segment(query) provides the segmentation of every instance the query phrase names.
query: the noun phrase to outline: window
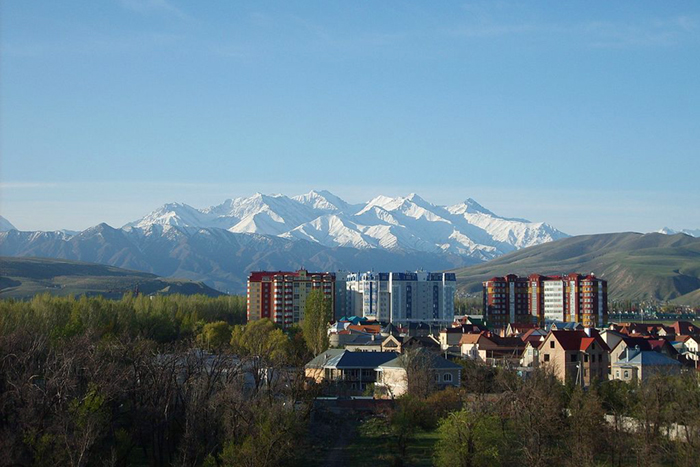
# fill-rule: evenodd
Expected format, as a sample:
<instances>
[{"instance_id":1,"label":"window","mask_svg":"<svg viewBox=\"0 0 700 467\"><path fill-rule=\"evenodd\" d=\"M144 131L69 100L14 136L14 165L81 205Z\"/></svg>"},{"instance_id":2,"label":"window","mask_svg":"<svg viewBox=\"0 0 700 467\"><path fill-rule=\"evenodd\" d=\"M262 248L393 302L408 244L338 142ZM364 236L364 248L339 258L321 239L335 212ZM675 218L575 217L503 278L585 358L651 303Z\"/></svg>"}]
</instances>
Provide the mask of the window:
<instances>
[{"instance_id":1,"label":"window","mask_svg":"<svg viewBox=\"0 0 700 467\"><path fill-rule=\"evenodd\" d=\"M550 360L550 355L548 354L544 354L544 362L549 362Z\"/></svg>"},{"instance_id":2,"label":"window","mask_svg":"<svg viewBox=\"0 0 700 467\"><path fill-rule=\"evenodd\" d=\"M443 381L446 382L452 382L452 374L450 373L445 373L443 376Z\"/></svg>"},{"instance_id":3,"label":"window","mask_svg":"<svg viewBox=\"0 0 700 467\"><path fill-rule=\"evenodd\" d=\"M584 356L584 362L587 363L589 361L589 357L586 353Z\"/></svg>"},{"instance_id":4,"label":"window","mask_svg":"<svg viewBox=\"0 0 700 467\"><path fill-rule=\"evenodd\" d=\"M555 348L555 343L552 339L552 341L550 341L550 348Z\"/></svg>"},{"instance_id":5,"label":"window","mask_svg":"<svg viewBox=\"0 0 700 467\"><path fill-rule=\"evenodd\" d=\"M571 354L570 359L571 362L576 362L578 361L577 354Z\"/></svg>"},{"instance_id":6,"label":"window","mask_svg":"<svg viewBox=\"0 0 700 467\"><path fill-rule=\"evenodd\" d=\"M625 370L624 373L624 378L628 378L629 376L629 371Z\"/></svg>"}]
</instances>

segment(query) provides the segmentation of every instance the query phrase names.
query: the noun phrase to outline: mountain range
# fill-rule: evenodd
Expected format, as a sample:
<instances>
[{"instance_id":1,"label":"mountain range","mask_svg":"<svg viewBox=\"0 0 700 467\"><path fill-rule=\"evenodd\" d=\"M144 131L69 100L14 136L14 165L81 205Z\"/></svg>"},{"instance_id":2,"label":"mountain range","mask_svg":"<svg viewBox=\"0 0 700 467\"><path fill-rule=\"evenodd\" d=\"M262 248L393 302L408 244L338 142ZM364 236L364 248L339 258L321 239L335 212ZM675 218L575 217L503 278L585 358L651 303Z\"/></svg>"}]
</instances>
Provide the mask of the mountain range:
<instances>
[{"instance_id":1,"label":"mountain range","mask_svg":"<svg viewBox=\"0 0 700 467\"><path fill-rule=\"evenodd\" d=\"M248 272L257 269L292 269L303 267L324 270L401 270L421 268L439 270L479 263L519 249L567 237L564 233L545 223L533 223L523 219L498 216L471 199L452 206L437 206L414 194L404 197L379 196L364 204L351 204L326 191L312 191L304 195L294 196L256 194L250 197L225 200L222 204L200 209L179 203L166 204L142 218L116 229L104 223L77 233L66 231L44 232L22 232L12 229L0 233L0 255L17 257L36 256L93 262L204 282L216 289L233 292L244 292Z\"/></svg>"},{"instance_id":2,"label":"mountain range","mask_svg":"<svg viewBox=\"0 0 700 467\"><path fill-rule=\"evenodd\" d=\"M514 252L485 263L456 270L459 290L468 293L482 293L482 280L511 273L522 275L536 273L548 275L558 275L572 272L591 273L608 281L610 299L654 300L671 301L678 304L700 305L700 239L684 234L671 235L656 233L643 234L626 232L620 233L576 236Z\"/></svg>"}]
</instances>

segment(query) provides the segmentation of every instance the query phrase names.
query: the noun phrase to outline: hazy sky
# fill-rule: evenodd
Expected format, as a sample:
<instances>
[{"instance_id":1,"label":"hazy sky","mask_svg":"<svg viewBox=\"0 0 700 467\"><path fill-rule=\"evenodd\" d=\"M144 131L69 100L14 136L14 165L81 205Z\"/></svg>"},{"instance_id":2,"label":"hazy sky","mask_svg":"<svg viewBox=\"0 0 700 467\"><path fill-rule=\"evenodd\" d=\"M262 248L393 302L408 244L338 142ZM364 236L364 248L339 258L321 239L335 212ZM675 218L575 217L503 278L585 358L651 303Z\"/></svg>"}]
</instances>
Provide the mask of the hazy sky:
<instances>
[{"instance_id":1,"label":"hazy sky","mask_svg":"<svg viewBox=\"0 0 700 467\"><path fill-rule=\"evenodd\" d=\"M421 2L365 1L274 2L145 0L97 1L1 1L0 110L0 213L21 229L82 229L103 221L118 227L170 201L202 207L254 192L295 194L325 188L354 203L380 195L405 195L413 191L436 204L452 204L471 197L498 214L545 221L570 234L700 227L700 3L683 1Z\"/></svg>"}]
</instances>

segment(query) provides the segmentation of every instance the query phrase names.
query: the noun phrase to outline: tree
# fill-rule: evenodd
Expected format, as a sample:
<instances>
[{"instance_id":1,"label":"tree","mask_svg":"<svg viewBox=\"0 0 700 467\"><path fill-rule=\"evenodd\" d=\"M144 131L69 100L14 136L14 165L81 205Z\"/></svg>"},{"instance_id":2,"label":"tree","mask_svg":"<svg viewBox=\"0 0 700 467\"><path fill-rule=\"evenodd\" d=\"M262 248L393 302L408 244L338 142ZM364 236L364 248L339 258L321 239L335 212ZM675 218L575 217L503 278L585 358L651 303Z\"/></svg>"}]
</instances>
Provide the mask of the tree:
<instances>
[{"instance_id":1,"label":"tree","mask_svg":"<svg viewBox=\"0 0 700 467\"><path fill-rule=\"evenodd\" d=\"M420 347L406 351L400 358L400 362L406 373L407 393L418 398L425 399L436 389L434 365L434 359L437 357L430 351Z\"/></svg>"},{"instance_id":2,"label":"tree","mask_svg":"<svg viewBox=\"0 0 700 467\"><path fill-rule=\"evenodd\" d=\"M321 289L314 289L306 297L304 312L304 318L301 324L305 342L313 354L317 355L324 351L329 347L328 332L328 324L332 318L332 306L331 299L325 296Z\"/></svg>"},{"instance_id":3,"label":"tree","mask_svg":"<svg viewBox=\"0 0 700 467\"><path fill-rule=\"evenodd\" d=\"M256 390L260 388L265 379L270 380L269 370L276 367L287 358L289 342L287 336L268 319L262 319L253 321L243 326L239 325L234 328L231 339L232 350L240 356L249 360L255 383Z\"/></svg>"},{"instance_id":4,"label":"tree","mask_svg":"<svg viewBox=\"0 0 700 467\"><path fill-rule=\"evenodd\" d=\"M604 446L604 436L607 426L604 418L605 414L601 400L594 388L585 391L578 385L573 388L569 404L569 410L570 434L568 438L571 451L577 453L575 458L570 459L571 465L582 466L591 466L596 465L596 458Z\"/></svg>"},{"instance_id":5,"label":"tree","mask_svg":"<svg viewBox=\"0 0 700 467\"><path fill-rule=\"evenodd\" d=\"M499 435L499 423L497 418L492 414L470 407L450 414L441 421L438 430L439 440L436 446L435 457L437 466L460 466L465 467L490 466L498 463L499 457L498 441Z\"/></svg>"},{"instance_id":6,"label":"tree","mask_svg":"<svg viewBox=\"0 0 700 467\"><path fill-rule=\"evenodd\" d=\"M216 349L223 347L225 345L230 343L232 333L231 332L231 327L224 321L218 321L216 322L208 323L204 326L200 335L199 336L199 340L211 348Z\"/></svg>"}]
</instances>

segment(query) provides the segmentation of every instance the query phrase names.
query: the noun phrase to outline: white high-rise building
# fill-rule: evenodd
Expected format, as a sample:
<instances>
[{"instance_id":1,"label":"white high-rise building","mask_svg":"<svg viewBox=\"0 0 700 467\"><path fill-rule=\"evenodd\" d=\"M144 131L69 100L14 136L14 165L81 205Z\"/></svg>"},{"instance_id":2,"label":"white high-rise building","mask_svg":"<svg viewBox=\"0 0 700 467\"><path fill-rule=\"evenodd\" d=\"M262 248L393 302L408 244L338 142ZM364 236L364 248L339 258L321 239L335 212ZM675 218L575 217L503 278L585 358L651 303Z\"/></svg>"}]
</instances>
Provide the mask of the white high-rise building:
<instances>
[{"instance_id":1,"label":"white high-rise building","mask_svg":"<svg viewBox=\"0 0 700 467\"><path fill-rule=\"evenodd\" d=\"M420 271L400 273L396 272L382 273L369 272L348 274L346 279L347 299L347 308L352 314L398 324L413 322L440 323L452 322L454 317L454 301L456 285L456 276L452 273L432 273Z\"/></svg>"}]
</instances>

